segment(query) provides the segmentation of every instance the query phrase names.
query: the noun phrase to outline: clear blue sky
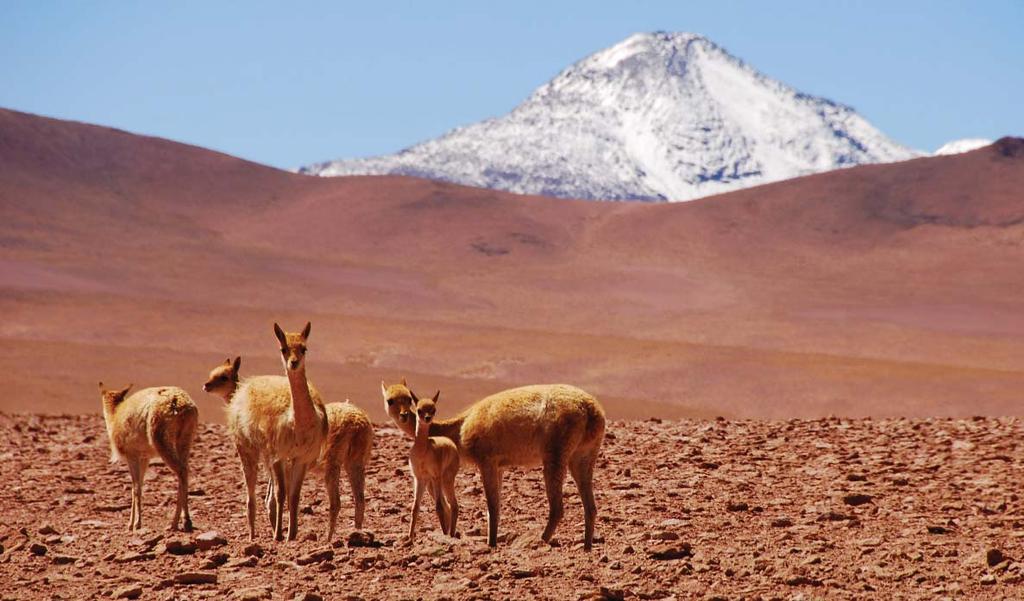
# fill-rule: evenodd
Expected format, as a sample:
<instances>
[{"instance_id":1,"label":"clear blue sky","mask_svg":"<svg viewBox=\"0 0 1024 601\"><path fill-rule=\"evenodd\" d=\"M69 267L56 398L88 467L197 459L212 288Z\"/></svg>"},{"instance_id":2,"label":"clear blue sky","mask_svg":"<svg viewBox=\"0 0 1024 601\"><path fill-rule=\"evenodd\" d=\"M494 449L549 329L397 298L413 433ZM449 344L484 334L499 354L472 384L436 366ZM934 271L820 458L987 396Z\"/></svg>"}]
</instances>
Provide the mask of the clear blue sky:
<instances>
[{"instance_id":1,"label":"clear blue sky","mask_svg":"<svg viewBox=\"0 0 1024 601\"><path fill-rule=\"evenodd\" d=\"M600 2L596 0L395 2L61 2L0 0L0 106L53 116L103 124L205 146L272 165L290 167L321 160L392 152L460 125L508 112L535 88L573 62L639 31L690 31L707 36L763 72L801 90L849 104L898 142L929 151L955 138L1024 134L1024 1L806 1L688 2L683 0Z\"/></svg>"}]
</instances>

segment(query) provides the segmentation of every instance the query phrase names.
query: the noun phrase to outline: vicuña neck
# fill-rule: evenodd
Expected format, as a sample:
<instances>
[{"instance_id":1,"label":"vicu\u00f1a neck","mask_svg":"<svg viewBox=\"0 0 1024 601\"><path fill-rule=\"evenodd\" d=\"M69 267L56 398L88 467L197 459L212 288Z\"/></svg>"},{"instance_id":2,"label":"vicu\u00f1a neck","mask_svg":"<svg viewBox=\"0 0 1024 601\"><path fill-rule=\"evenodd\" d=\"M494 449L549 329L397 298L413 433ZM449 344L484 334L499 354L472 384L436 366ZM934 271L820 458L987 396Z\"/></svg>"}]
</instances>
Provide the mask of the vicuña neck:
<instances>
[{"instance_id":1,"label":"vicu\u00f1a neck","mask_svg":"<svg viewBox=\"0 0 1024 601\"><path fill-rule=\"evenodd\" d=\"M314 413L313 404L305 372L305 367L294 370L286 370L290 388L294 417L297 424L311 424L314 420Z\"/></svg>"}]
</instances>

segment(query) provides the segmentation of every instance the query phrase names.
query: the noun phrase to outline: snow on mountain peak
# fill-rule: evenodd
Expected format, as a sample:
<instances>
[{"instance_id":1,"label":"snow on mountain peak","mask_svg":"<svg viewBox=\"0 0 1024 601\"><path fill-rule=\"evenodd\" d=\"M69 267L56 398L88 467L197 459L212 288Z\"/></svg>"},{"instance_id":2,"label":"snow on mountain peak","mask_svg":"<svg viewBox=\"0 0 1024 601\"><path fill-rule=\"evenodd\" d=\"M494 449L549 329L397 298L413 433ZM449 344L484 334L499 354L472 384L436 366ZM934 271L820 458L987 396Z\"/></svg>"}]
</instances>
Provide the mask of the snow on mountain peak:
<instances>
[{"instance_id":1,"label":"snow on mountain peak","mask_svg":"<svg viewBox=\"0 0 1024 601\"><path fill-rule=\"evenodd\" d=\"M686 200L739 188L857 164L903 160L919 155L885 137L849 107L799 92L760 73L703 36L690 33L637 33L572 65L538 89L508 115L455 129L439 138L418 144L393 155L322 163L300 171L318 175L397 174L412 175L510 191L566 197L620 200Z\"/></svg>"},{"instance_id":2,"label":"snow on mountain peak","mask_svg":"<svg viewBox=\"0 0 1024 601\"><path fill-rule=\"evenodd\" d=\"M981 138L968 138L951 141L945 144L936 150L933 154L934 156L958 154L971 151L992 144L992 140Z\"/></svg>"}]
</instances>

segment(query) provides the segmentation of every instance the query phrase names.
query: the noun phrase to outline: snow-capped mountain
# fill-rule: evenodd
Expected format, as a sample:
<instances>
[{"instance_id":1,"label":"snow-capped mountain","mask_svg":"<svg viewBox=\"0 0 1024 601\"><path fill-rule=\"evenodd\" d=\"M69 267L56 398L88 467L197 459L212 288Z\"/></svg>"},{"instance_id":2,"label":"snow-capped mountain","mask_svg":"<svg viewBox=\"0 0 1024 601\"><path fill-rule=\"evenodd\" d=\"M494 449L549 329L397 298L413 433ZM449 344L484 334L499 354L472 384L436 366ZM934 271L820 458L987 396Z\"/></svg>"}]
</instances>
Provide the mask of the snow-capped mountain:
<instances>
[{"instance_id":1,"label":"snow-capped mountain","mask_svg":"<svg viewBox=\"0 0 1024 601\"><path fill-rule=\"evenodd\" d=\"M958 154L971 151L992 144L992 140L980 138L967 138L949 142L940 147L932 154L936 156Z\"/></svg>"},{"instance_id":2,"label":"snow-capped mountain","mask_svg":"<svg viewBox=\"0 0 1024 601\"><path fill-rule=\"evenodd\" d=\"M398 173L516 192L578 198L629 200L684 200L845 166L909 159L920 154L890 140L849 107L802 93L753 69L708 39L695 34L658 32L634 35L567 68L507 115L456 129L436 139L417 144L394 155L328 162L303 168L300 172L325 176Z\"/></svg>"}]
</instances>

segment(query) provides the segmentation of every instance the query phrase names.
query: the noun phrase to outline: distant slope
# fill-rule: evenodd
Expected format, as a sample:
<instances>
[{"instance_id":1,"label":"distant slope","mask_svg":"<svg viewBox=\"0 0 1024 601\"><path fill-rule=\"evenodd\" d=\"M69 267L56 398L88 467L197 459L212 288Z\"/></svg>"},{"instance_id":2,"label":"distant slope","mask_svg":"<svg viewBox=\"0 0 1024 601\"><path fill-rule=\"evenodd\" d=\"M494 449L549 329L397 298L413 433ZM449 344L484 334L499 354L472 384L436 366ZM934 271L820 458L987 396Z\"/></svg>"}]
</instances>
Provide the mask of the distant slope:
<instances>
[{"instance_id":1,"label":"distant slope","mask_svg":"<svg viewBox=\"0 0 1024 601\"><path fill-rule=\"evenodd\" d=\"M977 149L992 144L992 140L981 138L968 138L966 139L955 140L945 144L936 150L933 155L937 156L962 153Z\"/></svg>"},{"instance_id":2,"label":"distant slope","mask_svg":"<svg viewBox=\"0 0 1024 601\"><path fill-rule=\"evenodd\" d=\"M849 107L799 92L760 73L702 36L682 33L638 34L576 63L536 91L510 114L465 127L389 156L329 162L307 167L301 172L320 175L385 174L411 175L495 189L572 198L632 200L685 200L852 165L904 160L919 155L887 138Z\"/></svg>"},{"instance_id":3,"label":"distant slope","mask_svg":"<svg viewBox=\"0 0 1024 601\"><path fill-rule=\"evenodd\" d=\"M241 353L244 373L276 373L281 370L269 324L313 322L310 374L329 400L351 399L380 417L379 382L407 376L417 387L443 389L451 409L506 386L537 382L572 382L598 394L614 417L676 416L960 415L1015 412L1024 394L1024 272L1020 269L1024 236L1024 140L1009 138L973 152L819 174L681 204L605 203L520 196L405 177L310 178L283 172L196 148L92 126L0 110L0 370L6 386L0 409L96 411L95 380L184 385L200 400L204 419L221 419L221 403L199 390L209 366Z\"/></svg>"}]
</instances>

